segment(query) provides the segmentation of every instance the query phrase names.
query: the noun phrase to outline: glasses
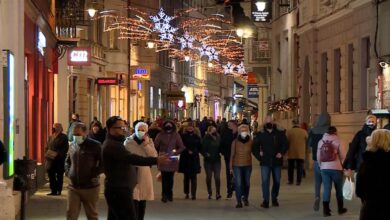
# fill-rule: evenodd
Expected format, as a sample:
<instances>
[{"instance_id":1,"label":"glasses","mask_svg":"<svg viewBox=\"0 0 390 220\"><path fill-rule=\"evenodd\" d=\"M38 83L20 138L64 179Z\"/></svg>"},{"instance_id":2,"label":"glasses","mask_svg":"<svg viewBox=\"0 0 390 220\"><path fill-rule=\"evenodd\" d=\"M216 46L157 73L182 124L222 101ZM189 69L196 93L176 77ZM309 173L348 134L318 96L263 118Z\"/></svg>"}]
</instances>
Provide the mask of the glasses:
<instances>
[{"instance_id":1,"label":"glasses","mask_svg":"<svg viewBox=\"0 0 390 220\"><path fill-rule=\"evenodd\" d=\"M126 127L112 127L112 129L119 129L126 130Z\"/></svg>"}]
</instances>

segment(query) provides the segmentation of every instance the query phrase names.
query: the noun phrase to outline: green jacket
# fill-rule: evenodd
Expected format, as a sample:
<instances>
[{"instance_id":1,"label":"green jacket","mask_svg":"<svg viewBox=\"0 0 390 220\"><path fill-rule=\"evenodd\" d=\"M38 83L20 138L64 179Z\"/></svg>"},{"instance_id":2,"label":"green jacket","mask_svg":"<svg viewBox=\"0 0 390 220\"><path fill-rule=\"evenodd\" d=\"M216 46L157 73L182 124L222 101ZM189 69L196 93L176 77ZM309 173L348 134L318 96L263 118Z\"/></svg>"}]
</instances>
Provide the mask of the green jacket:
<instances>
[{"instance_id":1,"label":"green jacket","mask_svg":"<svg viewBox=\"0 0 390 220\"><path fill-rule=\"evenodd\" d=\"M220 161L221 158L220 153L220 137L218 136L214 139L215 138L208 134L203 138L202 142L202 146L201 153L203 155L205 163L206 162L215 162Z\"/></svg>"}]
</instances>

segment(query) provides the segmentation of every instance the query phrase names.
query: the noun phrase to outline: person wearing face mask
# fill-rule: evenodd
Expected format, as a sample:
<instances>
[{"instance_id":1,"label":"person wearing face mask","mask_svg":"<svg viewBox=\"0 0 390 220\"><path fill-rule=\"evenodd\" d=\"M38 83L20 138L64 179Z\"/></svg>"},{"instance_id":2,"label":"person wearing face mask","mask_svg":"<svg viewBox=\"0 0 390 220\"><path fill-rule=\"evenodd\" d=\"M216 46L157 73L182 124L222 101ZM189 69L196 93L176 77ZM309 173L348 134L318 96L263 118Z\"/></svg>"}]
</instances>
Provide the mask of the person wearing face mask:
<instances>
[{"instance_id":1,"label":"person wearing face mask","mask_svg":"<svg viewBox=\"0 0 390 220\"><path fill-rule=\"evenodd\" d=\"M177 130L174 122L170 120L166 120L163 125L163 131L158 134L154 142L156 148L159 153L159 155L163 155L176 156L182 153L185 149L185 147L180 136L177 132ZM173 201L173 196L174 174L178 170L179 166L179 162L176 158L172 157L171 161L167 161L166 163L160 164L159 168L161 172L162 178L162 202L166 203L168 201Z\"/></svg>"},{"instance_id":2,"label":"person wearing face mask","mask_svg":"<svg viewBox=\"0 0 390 220\"><path fill-rule=\"evenodd\" d=\"M71 142L73 141L73 130L75 123L81 122L79 114L75 113L73 113L71 117L71 119L69 123L69 126L67 132L68 141Z\"/></svg>"},{"instance_id":3,"label":"person wearing face mask","mask_svg":"<svg viewBox=\"0 0 390 220\"><path fill-rule=\"evenodd\" d=\"M366 118L365 123L362 129L356 133L351 143L350 143L346 158L343 164L343 167L345 171L345 175L351 177L352 175L352 171L358 172L356 171L358 171L363 160L363 155L366 150L367 146L366 138L372 134L372 133L376 128L377 123L377 119L376 116L372 115L368 115Z\"/></svg>"},{"instance_id":4,"label":"person wearing face mask","mask_svg":"<svg viewBox=\"0 0 390 220\"><path fill-rule=\"evenodd\" d=\"M61 195L62 190L63 186L64 166L66 155L68 151L69 145L67 136L63 133L63 129L61 123L54 123L52 130L52 135L50 136L45 149L45 167L49 177L50 187L51 191L48 195L53 196L57 195Z\"/></svg>"},{"instance_id":5,"label":"person wearing face mask","mask_svg":"<svg viewBox=\"0 0 390 220\"><path fill-rule=\"evenodd\" d=\"M136 166L137 174L137 183L133 190L133 197L137 214L138 220L143 220L144 218L146 206L146 201L154 200L153 180L151 170L151 168L147 166ZM144 157L157 157L158 155L153 143L152 139L147 135L148 129L148 125L144 122L138 122L135 127L135 133L129 137L127 137L124 143L125 147L130 153Z\"/></svg>"},{"instance_id":6,"label":"person wearing face mask","mask_svg":"<svg viewBox=\"0 0 390 220\"><path fill-rule=\"evenodd\" d=\"M273 121L271 116L267 116L263 127L258 133L255 138L253 144L252 152L256 159L260 161L262 182L262 186L263 202L260 206L264 208L269 208L270 190L269 188L270 184L270 177L272 172L273 183L271 197L273 206L278 207L279 205L278 198L280 186L281 174L281 169L283 162L283 156L288 149L288 143L287 138L284 131L279 129Z\"/></svg>"},{"instance_id":7,"label":"person wearing face mask","mask_svg":"<svg viewBox=\"0 0 390 220\"><path fill-rule=\"evenodd\" d=\"M236 208L242 208L242 200L245 206L249 206L249 201L248 201L250 185L250 180L252 169L252 155L251 157L252 149L252 140L250 136L250 132L249 125L243 124L238 127L238 136L231 145L230 169L234 176L236 196L237 202Z\"/></svg>"},{"instance_id":8,"label":"person wearing face mask","mask_svg":"<svg viewBox=\"0 0 390 220\"><path fill-rule=\"evenodd\" d=\"M103 143L105 139L106 135L106 134L100 122L92 122L90 127L90 131L89 132L88 137L101 143Z\"/></svg>"},{"instance_id":9,"label":"person wearing face mask","mask_svg":"<svg viewBox=\"0 0 390 220\"><path fill-rule=\"evenodd\" d=\"M99 175L103 172L103 168L101 156L101 145L99 142L87 137L87 128L85 124L81 123L75 123L73 131L73 141L70 146L65 163L65 172L70 181L68 189L67 220L76 220L79 216L81 205L82 203L88 219L98 219L97 204L99 196L100 180Z\"/></svg>"},{"instance_id":10,"label":"person wearing face mask","mask_svg":"<svg viewBox=\"0 0 390 220\"><path fill-rule=\"evenodd\" d=\"M191 196L192 200L196 200L197 180L197 175L201 171L199 153L201 149L201 140L199 136L195 133L195 129L192 123L193 122L189 122L187 126L185 127L183 135L181 136L184 144L186 148L181 154L179 164L179 172L184 173L184 190L185 198L189 200L190 186L191 182Z\"/></svg>"},{"instance_id":11,"label":"person wearing face mask","mask_svg":"<svg viewBox=\"0 0 390 220\"><path fill-rule=\"evenodd\" d=\"M216 190L216 198L217 200L221 199L220 190L220 177L221 169L220 142L220 138L217 132L216 127L212 126L208 126L207 133L202 141L202 148L201 153L204 158L204 166L206 174L206 181L208 193L208 199L212 199L212 176L214 175L215 186Z\"/></svg>"}]
</instances>

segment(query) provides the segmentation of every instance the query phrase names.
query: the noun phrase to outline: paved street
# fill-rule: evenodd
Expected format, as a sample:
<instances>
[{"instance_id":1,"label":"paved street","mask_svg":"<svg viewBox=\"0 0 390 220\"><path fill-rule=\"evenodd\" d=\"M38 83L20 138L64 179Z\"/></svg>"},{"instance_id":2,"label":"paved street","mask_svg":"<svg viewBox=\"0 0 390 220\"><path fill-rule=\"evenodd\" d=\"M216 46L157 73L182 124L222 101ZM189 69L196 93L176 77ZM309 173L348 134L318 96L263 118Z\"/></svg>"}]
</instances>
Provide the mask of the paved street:
<instances>
[{"instance_id":1,"label":"paved street","mask_svg":"<svg viewBox=\"0 0 390 220\"><path fill-rule=\"evenodd\" d=\"M280 195L280 207L266 210L260 207L261 199L259 166L255 165L253 170L251 181L250 206L239 209L235 209L235 200L225 200L225 193L223 193L223 199L219 201L207 199L204 169L199 176L197 201L185 200L182 191L182 182L183 178L182 174L176 175L175 180L174 202L165 204L160 201L161 184L156 183L155 186L156 201L147 203L146 220L167 219L186 219L190 220L201 219L222 219L227 220L232 219L249 219L284 220L317 219L323 219L322 212L313 212L312 205L313 196L312 191L313 179L311 174L306 178L301 186L291 185L287 185L286 170L283 170L282 184ZM47 186L33 196L28 204L26 213L27 219L43 220L54 219L65 219L66 203L66 194L59 197L50 197L45 194L49 192ZM331 208L335 215L326 219L338 219L343 220L358 219L359 202L356 198L352 202L346 201L346 207L349 213L338 217L334 194L332 198ZM99 205L99 217L106 220L107 207L101 190ZM225 178L222 174L222 192L225 192ZM79 219L86 219L83 211ZM154 173L158 172L154 169Z\"/></svg>"}]
</instances>

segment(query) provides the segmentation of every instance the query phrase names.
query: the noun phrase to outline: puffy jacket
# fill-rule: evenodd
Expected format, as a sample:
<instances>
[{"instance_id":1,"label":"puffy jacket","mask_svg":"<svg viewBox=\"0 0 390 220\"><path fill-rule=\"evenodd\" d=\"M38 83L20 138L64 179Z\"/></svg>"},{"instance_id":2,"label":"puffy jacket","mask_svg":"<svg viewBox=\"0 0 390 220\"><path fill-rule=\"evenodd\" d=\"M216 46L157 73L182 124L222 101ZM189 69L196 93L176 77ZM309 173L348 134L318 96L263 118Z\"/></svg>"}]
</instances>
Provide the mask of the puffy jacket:
<instances>
[{"instance_id":1,"label":"puffy jacket","mask_svg":"<svg viewBox=\"0 0 390 220\"><path fill-rule=\"evenodd\" d=\"M65 163L65 169L67 176L71 179L70 187L76 188L80 188L84 189L91 188L99 186L99 174L103 172L103 167L101 157L101 147L100 143L90 138L86 138L84 142L79 145L73 142L71 143Z\"/></svg>"},{"instance_id":2,"label":"puffy jacket","mask_svg":"<svg viewBox=\"0 0 390 220\"><path fill-rule=\"evenodd\" d=\"M220 153L220 138L219 136L213 137L209 134L206 134L202 141L202 149L201 153L204 158L204 161L207 162L215 162L220 161L221 158Z\"/></svg>"},{"instance_id":3,"label":"puffy jacket","mask_svg":"<svg viewBox=\"0 0 390 220\"><path fill-rule=\"evenodd\" d=\"M271 133L265 129L262 131L257 133L253 143L252 152L256 159L260 161L260 166L271 166L269 167L278 166L282 166L283 162L283 158L276 158L276 154L280 153L284 155L288 149L288 143L287 138L284 132L274 128ZM260 152L263 152L263 156L260 156Z\"/></svg>"}]
</instances>

